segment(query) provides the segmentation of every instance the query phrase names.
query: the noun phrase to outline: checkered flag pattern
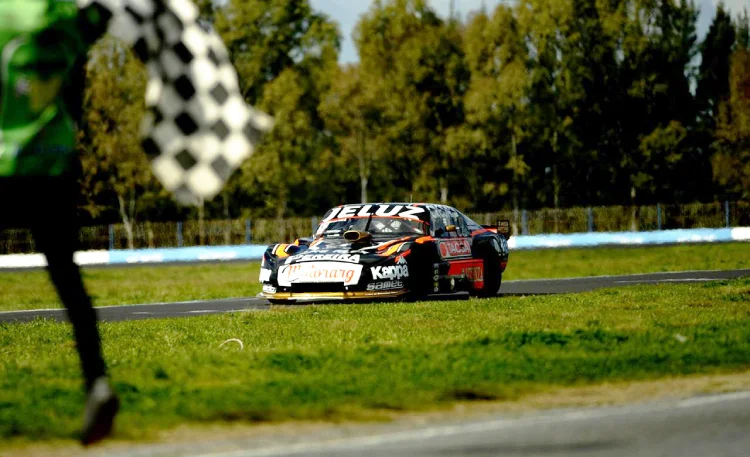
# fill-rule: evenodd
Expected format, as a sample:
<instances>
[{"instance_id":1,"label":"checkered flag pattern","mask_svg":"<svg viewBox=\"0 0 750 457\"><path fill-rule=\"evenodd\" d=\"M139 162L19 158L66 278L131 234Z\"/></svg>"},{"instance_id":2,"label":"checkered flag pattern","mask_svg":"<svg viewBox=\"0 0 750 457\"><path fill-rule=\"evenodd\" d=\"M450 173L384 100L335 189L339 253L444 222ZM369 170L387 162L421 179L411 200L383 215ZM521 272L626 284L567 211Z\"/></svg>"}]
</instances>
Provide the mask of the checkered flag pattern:
<instances>
[{"instance_id":1,"label":"checkered flag pattern","mask_svg":"<svg viewBox=\"0 0 750 457\"><path fill-rule=\"evenodd\" d=\"M110 18L107 31L131 46L140 59L146 63L149 78L146 93L147 112L141 124L142 147L149 157L154 175L182 204L194 204L210 199L220 192L229 177L253 151L264 133L271 129L273 122L269 116L248 106L240 93L237 75L222 41L215 32L206 30L198 24L198 8L189 0L76 0L80 9L94 7Z\"/></svg>"}]
</instances>

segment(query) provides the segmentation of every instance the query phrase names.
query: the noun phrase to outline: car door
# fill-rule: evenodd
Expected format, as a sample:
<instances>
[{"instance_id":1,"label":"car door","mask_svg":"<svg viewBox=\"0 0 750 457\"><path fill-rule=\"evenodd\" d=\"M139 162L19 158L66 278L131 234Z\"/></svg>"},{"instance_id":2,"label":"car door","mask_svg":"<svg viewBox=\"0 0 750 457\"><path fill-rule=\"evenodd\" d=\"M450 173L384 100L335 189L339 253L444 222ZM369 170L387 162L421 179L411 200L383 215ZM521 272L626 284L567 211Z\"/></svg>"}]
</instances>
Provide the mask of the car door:
<instances>
[{"instance_id":1,"label":"car door","mask_svg":"<svg viewBox=\"0 0 750 457\"><path fill-rule=\"evenodd\" d=\"M471 238L464 220L456 210L448 207L437 207L437 212L441 221L441 226L442 230L437 229L436 233L438 240L438 250L442 258L448 260L471 257Z\"/></svg>"}]
</instances>

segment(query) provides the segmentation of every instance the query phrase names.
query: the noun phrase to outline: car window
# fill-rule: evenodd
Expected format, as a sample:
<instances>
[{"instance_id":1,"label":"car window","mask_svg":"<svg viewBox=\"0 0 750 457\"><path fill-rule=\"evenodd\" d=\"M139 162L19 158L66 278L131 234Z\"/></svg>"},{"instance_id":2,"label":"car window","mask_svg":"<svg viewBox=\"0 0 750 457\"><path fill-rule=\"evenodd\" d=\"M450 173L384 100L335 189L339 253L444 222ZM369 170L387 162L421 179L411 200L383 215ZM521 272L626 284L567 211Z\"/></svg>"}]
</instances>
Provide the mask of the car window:
<instances>
[{"instance_id":1,"label":"car window","mask_svg":"<svg viewBox=\"0 0 750 457\"><path fill-rule=\"evenodd\" d=\"M474 231L482 229L482 226L465 215L461 213L460 213L465 222L470 233Z\"/></svg>"},{"instance_id":2,"label":"car window","mask_svg":"<svg viewBox=\"0 0 750 457\"><path fill-rule=\"evenodd\" d=\"M461 213L454 209L450 209L452 223L456 226L457 230L456 234L460 237L467 237L471 235L470 231L467 226L465 219Z\"/></svg>"},{"instance_id":3,"label":"car window","mask_svg":"<svg viewBox=\"0 0 750 457\"><path fill-rule=\"evenodd\" d=\"M438 206L433 209L434 236L441 238L449 238L459 236L454 232L450 232L446 229L448 225L455 225L455 221L452 217L449 211L447 211L445 207Z\"/></svg>"}]
</instances>

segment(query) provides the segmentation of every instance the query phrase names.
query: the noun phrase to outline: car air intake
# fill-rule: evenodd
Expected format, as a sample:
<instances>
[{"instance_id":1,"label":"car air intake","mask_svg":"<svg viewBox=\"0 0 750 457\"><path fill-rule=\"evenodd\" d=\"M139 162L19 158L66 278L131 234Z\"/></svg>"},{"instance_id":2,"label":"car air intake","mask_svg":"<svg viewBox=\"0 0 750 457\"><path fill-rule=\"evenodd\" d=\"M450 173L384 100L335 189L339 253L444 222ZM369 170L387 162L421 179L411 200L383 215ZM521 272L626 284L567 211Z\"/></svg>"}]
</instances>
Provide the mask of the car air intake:
<instances>
[{"instance_id":1,"label":"car air intake","mask_svg":"<svg viewBox=\"0 0 750 457\"><path fill-rule=\"evenodd\" d=\"M367 241L372 237L371 233L354 230L350 230L345 232L343 236L345 240L352 242L356 242Z\"/></svg>"}]
</instances>

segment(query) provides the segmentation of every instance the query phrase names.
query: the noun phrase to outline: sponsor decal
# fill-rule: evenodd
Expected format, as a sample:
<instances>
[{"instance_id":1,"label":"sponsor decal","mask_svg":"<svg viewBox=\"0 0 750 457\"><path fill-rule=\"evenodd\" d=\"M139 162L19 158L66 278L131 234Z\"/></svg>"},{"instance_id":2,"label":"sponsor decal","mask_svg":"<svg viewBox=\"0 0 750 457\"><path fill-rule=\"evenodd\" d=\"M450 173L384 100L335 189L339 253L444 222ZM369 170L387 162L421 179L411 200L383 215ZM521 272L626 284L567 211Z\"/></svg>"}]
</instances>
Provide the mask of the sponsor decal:
<instances>
[{"instance_id":1,"label":"sponsor decal","mask_svg":"<svg viewBox=\"0 0 750 457\"><path fill-rule=\"evenodd\" d=\"M399 265L403 265L407 264L407 260L402 256L398 256L396 260L396 264Z\"/></svg>"},{"instance_id":2,"label":"sponsor decal","mask_svg":"<svg viewBox=\"0 0 750 457\"><path fill-rule=\"evenodd\" d=\"M408 266L402 265L394 265L392 266L383 266L371 267L371 272L374 280L386 279L391 280L399 280L403 278L409 278L409 273Z\"/></svg>"},{"instance_id":3,"label":"sponsor decal","mask_svg":"<svg viewBox=\"0 0 750 457\"><path fill-rule=\"evenodd\" d=\"M476 267L468 267L463 269L463 273L470 281L475 282L483 282L483 268L478 266Z\"/></svg>"},{"instance_id":4,"label":"sponsor decal","mask_svg":"<svg viewBox=\"0 0 750 457\"><path fill-rule=\"evenodd\" d=\"M354 285L359 281L362 269L362 265L357 265L339 262L325 262L321 263L300 263L280 266L278 274L278 283L282 286L290 286L294 283L342 283L345 285Z\"/></svg>"},{"instance_id":5,"label":"sponsor decal","mask_svg":"<svg viewBox=\"0 0 750 457\"><path fill-rule=\"evenodd\" d=\"M264 284L263 287L263 292L271 294L275 294L277 291L276 287L273 286L269 284Z\"/></svg>"},{"instance_id":6,"label":"sponsor decal","mask_svg":"<svg viewBox=\"0 0 750 457\"><path fill-rule=\"evenodd\" d=\"M324 261L334 261L352 263L359 263L361 255L357 254L352 255L348 254L312 254L306 253L292 256L287 259L286 263L301 262Z\"/></svg>"},{"instance_id":7,"label":"sponsor decal","mask_svg":"<svg viewBox=\"0 0 750 457\"><path fill-rule=\"evenodd\" d=\"M259 282L266 282L270 281L271 276L272 272L270 269L262 268L261 268L259 276Z\"/></svg>"},{"instance_id":8,"label":"sponsor decal","mask_svg":"<svg viewBox=\"0 0 750 457\"><path fill-rule=\"evenodd\" d=\"M469 241L466 239L457 239L453 240L444 240L439 242L439 248L441 256L444 258L460 257L464 256L471 255L471 247Z\"/></svg>"},{"instance_id":9,"label":"sponsor decal","mask_svg":"<svg viewBox=\"0 0 750 457\"><path fill-rule=\"evenodd\" d=\"M370 283L367 287L367 291L371 291L390 290L402 289L405 285L400 281L384 281L386 282Z\"/></svg>"},{"instance_id":10,"label":"sponsor decal","mask_svg":"<svg viewBox=\"0 0 750 457\"><path fill-rule=\"evenodd\" d=\"M408 205L375 205L369 204L367 205L350 205L332 209L327 213L322 222L329 221L333 219L343 219L355 217L367 217L371 216L388 217L399 217L411 219L419 219L418 215L425 213L426 209L423 207Z\"/></svg>"}]
</instances>

